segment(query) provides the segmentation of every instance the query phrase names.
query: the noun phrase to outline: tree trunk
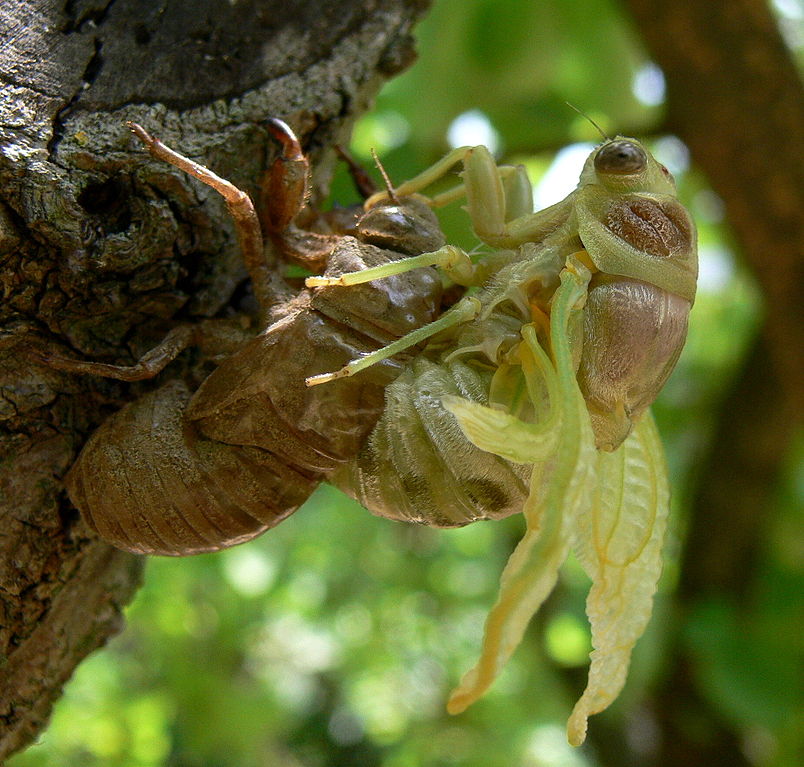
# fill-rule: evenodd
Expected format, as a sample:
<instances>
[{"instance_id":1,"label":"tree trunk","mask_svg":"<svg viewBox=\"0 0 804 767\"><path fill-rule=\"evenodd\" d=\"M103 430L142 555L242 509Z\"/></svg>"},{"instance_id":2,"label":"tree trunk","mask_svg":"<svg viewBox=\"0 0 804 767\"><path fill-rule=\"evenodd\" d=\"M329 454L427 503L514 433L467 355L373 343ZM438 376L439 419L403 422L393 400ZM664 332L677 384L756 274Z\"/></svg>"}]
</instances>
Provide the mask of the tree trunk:
<instances>
[{"instance_id":1,"label":"tree trunk","mask_svg":"<svg viewBox=\"0 0 804 767\"><path fill-rule=\"evenodd\" d=\"M168 144L197 159L252 193L275 148L261 124L269 116L282 117L298 132L320 170L317 185L325 188L332 159L321 154L348 133L383 81L413 61L411 27L430 4L425 0L303 0L194 0L75 0L8 0L0 17L0 268L3 296L0 312L0 717L0 760L27 744L44 726L53 703L77 663L122 627L120 612L139 584L142 559L114 550L93 536L63 495L61 480L87 435L110 413L153 384L131 385L59 374L37 363L37 350L128 365L176 323L223 313L244 296L235 290L244 277L231 224L220 198L173 169L149 159L124 126L135 119ZM166 371L170 377L183 372L179 364Z\"/></svg>"},{"instance_id":2,"label":"tree trunk","mask_svg":"<svg viewBox=\"0 0 804 767\"><path fill-rule=\"evenodd\" d=\"M779 379L779 397L796 415L804 405L804 359L800 353L804 340L804 327L796 310L804 277L804 222L801 211L804 182L804 91L800 74L765 0L716 0L707 3L694 0L627 0L651 53L667 77L668 127L688 144L694 158L725 203L726 217L767 300L764 333L769 345L773 374Z\"/></svg>"},{"instance_id":3,"label":"tree trunk","mask_svg":"<svg viewBox=\"0 0 804 767\"><path fill-rule=\"evenodd\" d=\"M801 215L804 184L804 92L799 71L781 36L766 0L626 0L650 51L667 78L668 128L680 136L722 200L741 253L765 296L764 328L725 400L708 454L700 459L700 487L694 496L677 600L679 623L699 604L712 596L743 608L740 618L749 621L751 606L743 597L756 573L772 518L777 484L804 409L803 328L800 317L800 292L804 279L804 220ZM695 657L676 635L667 660L668 673L656 697L657 736L654 753L639 755L638 764L740 767L749 763L738 733L696 683L700 676ZM615 745L609 754L611 764L626 764Z\"/></svg>"}]
</instances>

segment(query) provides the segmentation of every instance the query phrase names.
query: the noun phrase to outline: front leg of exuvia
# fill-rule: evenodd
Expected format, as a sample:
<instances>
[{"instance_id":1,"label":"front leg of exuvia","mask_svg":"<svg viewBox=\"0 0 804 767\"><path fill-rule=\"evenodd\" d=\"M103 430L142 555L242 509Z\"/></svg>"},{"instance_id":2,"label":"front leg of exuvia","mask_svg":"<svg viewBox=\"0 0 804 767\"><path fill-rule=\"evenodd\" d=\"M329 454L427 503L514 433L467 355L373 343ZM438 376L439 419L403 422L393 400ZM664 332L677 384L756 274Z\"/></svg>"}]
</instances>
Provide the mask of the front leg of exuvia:
<instances>
[{"instance_id":1,"label":"front leg of exuvia","mask_svg":"<svg viewBox=\"0 0 804 767\"><path fill-rule=\"evenodd\" d=\"M249 273L262 316L267 316L269 309L277 300L277 290L265 260L261 228L252 202L247 194L203 166L171 149L136 123L130 122L127 127L145 146L154 158L168 163L197 178L222 196L232 216L244 263ZM189 346L201 344L208 338L214 339L218 332L211 330L215 324L232 325L229 321L207 320L195 325L181 324L169 331L162 341L146 353L134 365L117 365L79 360L50 354L38 356L42 362L55 369L70 373L92 375L126 381L137 381L153 378ZM251 334L243 332L238 339L242 342Z\"/></svg>"}]
</instances>

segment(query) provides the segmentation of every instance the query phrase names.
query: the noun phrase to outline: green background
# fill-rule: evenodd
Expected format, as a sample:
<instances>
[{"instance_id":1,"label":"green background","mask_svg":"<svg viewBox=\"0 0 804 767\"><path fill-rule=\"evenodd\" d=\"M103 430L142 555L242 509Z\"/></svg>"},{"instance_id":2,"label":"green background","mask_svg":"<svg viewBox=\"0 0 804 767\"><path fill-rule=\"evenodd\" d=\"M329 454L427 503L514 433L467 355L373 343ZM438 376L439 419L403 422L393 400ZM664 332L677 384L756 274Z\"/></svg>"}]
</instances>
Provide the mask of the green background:
<instances>
[{"instance_id":1,"label":"green background","mask_svg":"<svg viewBox=\"0 0 804 767\"><path fill-rule=\"evenodd\" d=\"M495 598L499 573L524 527L518 518L450 531L416 528L373 517L332 489L322 486L303 509L265 537L223 553L180 560L154 559L148 563L145 586L127 611L127 630L79 668L37 744L8 762L9 767L79 765L113 767L284 765L290 767L464 765L468 767L578 767L602 764L593 741L611 731L626 732L631 745L651 736L650 695L667 671L669 642L680 643L694 660L690 673L700 696L741 737L752 764L795 767L804 718L796 678L802 597L802 532L795 513L804 495L800 448L792 457L750 591L750 621L737 623L736 606L727 595L714 595L681 615L673 599L691 492L707 478L696 471L723 395L748 346L762 312L759 294L734 255L720 202L689 161L682 143L657 131L663 117L661 79L618 7L605 0L439 0L418 31L420 58L413 68L386 86L372 112L356 125L352 150L361 162L375 146L396 181L412 176L448 150L447 134L457 117L475 109L474 122L493 131L501 156L526 163L537 183L563 145L596 140L596 129L564 103L573 102L609 131L645 137L659 158L676 172L680 195L699 225L702 279L686 349L655 409L669 457L674 495L666 562L652 622L636 650L627 688L610 710L590 720L592 743L574 751L565 743L564 722L584 683L589 641L584 606L588 582L572 560L507 668L486 697L458 718L444 713L446 694L476 658L485 614ZM444 216L450 239L472 246L467 220L457 206ZM345 178L336 180L334 197L352 201ZM790 25L796 18L796 3L777 3Z\"/></svg>"}]
</instances>

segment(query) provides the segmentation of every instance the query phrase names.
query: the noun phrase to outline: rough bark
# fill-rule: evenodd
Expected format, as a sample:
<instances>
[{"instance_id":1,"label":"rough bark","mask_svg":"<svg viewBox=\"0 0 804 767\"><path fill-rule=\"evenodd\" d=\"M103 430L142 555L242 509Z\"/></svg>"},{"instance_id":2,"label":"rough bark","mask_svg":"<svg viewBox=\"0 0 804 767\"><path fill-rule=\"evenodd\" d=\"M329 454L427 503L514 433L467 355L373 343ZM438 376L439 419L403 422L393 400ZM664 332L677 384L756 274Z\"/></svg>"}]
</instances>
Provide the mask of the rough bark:
<instances>
[{"instance_id":1,"label":"rough bark","mask_svg":"<svg viewBox=\"0 0 804 767\"><path fill-rule=\"evenodd\" d=\"M331 162L322 151L343 137L384 80L412 61L411 27L429 4L426 0L307 0L298 3L285 0L138 0L17 0L5 3L0 20L0 274L3 296L0 325L0 759L27 744L45 724L55 698L79 661L121 628L120 610L138 587L142 562L95 539L63 496L61 480L86 436L111 412L149 386L69 377L37 364L35 349L127 365L178 321L225 313L244 293L236 290L244 278L231 225L219 198L172 169L150 160L125 129L125 120L136 120L171 144L253 193L274 149L261 124L267 116L280 116L296 129L322 172L317 182L324 187ZM166 375L182 372L177 364Z\"/></svg>"}]
</instances>

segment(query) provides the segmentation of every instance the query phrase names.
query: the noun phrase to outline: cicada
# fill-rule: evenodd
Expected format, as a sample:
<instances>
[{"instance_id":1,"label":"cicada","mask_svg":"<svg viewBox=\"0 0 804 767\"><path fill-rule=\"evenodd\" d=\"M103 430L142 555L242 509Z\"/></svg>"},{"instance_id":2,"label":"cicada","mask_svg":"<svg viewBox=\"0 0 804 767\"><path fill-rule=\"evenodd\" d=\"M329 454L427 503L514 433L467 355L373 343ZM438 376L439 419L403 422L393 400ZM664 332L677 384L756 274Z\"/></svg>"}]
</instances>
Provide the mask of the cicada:
<instances>
[{"instance_id":1,"label":"cicada","mask_svg":"<svg viewBox=\"0 0 804 767\"><path fill-rule=\"evenodd\" d=\"M414 328L430 323L441 311L441 281L435 269L406 274L355 290L335 287L314 293L308 289L276 306L275 278L269 270L261 230L268 234L265 246L298 264L333 275L373 267L441 246L445 242L435 215L423 201L398 195L368 205L357 215L347 209L325 217L307 207L311 171L297 138L286 124L274 118L267 127L283 148L263 184L262 228L249 196L207 169L172 151L136 124L130 127L155 157L188 172L223 195L234 218L244 259L260 309L261 333L240 333L232 345L231 323L211 319L193 326L181 324L135 366L125 367L49 356L44 362L63 371L137 380L154 376L192 342L208 346L223 324L233 348L195 392L177 379L136 400L106 420L89 439L65 479L70 498L92 528L113 545L139 554L184 555L217 550L251 539L279 523L303 504L324 477L356 454L384 408L383 390L404 368L399 360L386 360L364 377L314 391L303 386L306 377L382 347Z\"/></svg>"},{"instance_id":2,"label":"cicada","mask_svg":"<svg viewBox=\"0 0 804 767\"><path fill-rule=\"evenodd\" d=\"M333 475L334 483L378 515L449 527L523 511L527 530L502 573L499 597L488 618L481 658L452 694L447 710L457 714L483 694L516 648L530 619L554 587L559 567L572 549L593 582L587 604L593 647L588 684L568 722L568 739L577 746L585 739L588 716L606 708L624 685L632 647L646 627L659 574L669 492L662 447L649 408L673 368L684 343L698 274L694 223L676 197L674 178L637 139L619 136L601 143L588 157L576 189L560 203L533 213L531 186L523 167L497 166L485 147L462 147L396 190L399 195L418 194L461 162L463 184L426 201L434 207L464 196L474 232L489 251L474 260L454 245L356 274L308 279L308 286L352 285L436 264L455 282L472 290L438 320L377 352L307 382L313 386L352 375L427 337L427 345L385 391L385 410L362 451Z\"/></svg>"}]
</instances>

